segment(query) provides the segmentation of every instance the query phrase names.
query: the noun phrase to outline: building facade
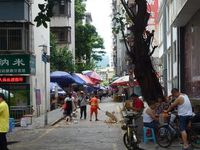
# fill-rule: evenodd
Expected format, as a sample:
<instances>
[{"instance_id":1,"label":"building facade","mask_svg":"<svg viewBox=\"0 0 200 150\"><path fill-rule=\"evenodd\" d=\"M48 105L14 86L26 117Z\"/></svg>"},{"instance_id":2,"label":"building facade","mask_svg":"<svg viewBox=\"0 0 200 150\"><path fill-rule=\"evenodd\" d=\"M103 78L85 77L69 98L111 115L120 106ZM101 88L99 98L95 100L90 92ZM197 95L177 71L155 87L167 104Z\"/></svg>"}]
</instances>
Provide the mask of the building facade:
<instances>
[{"instance_id":1,"label":"building facade","mask_svg":"<svg viewBox=\"0 0 200 150\"><path fill-rule=\"evenodd\" d=\"M160 56L163 60L163 74L165 85L169 95L172 88L175 87L188 94L191 98L195 99L199 99L200 95L198 91L200 90L200 79L199 64L200 60L199 53L199 47L198 36L200 32L200 1L196 0L184 0L180 1L172 0L166 1L160 1L159 6L160 9L159 14L159 40Z\"/></svg>"},{"instance_id":2,"label":"building facade","mask_svg":"<svg viewBox=\"0 0 200 150\"><path fill-rule=\"evenodd\" d=\"M36 1L28 0L10 0L6 1L4 0L0 0L0 92L2 92L6 95L8 103L10 107L11 113L11 117L15 112L11 110L19 109L21 115L24 108L24 110L30 106L33 106L33 109L38 111L42 113L44 110L49 108L49 103L45 104L45 92L49 93L49 64L46 65L46 78L45 75L44 64L41 57L43 47L39 47L44 44L49 55L49 28L40 27L36 27L34 20L39 11L38 4L45 2L42 0L34 0ZM47 81L45 86L45 77ZM48 100L50 95L47 95Z\"/></svg>"},{"instance_id":3,"label":"building facade","mask_svg":"<svg viewBox=\"0 0 200 150\"><path fill-rule=\"evenodd\" d=\"M116 76L122 76L128 73L128 57L126 53L126 49L123 37L121 32L117 33L113 33L113 61L115 73ZM113 17L115 17L115 13L116 15L119 11L119 13L123 14L122 11L123 6L122 5L120 1L121 0L113 0L112 3L113 13ZM113 19L112 26L114 28L115 28L120 25L114 20Z\"/></svg>"},{"instance_id":4,"label":"building facade","mask_svg":"<svg viewBox=\"0 0 200 150\"><path fill-rule=\"evenodd\" d=\"M58 0L60 1L55 1L53 9L53 17L51 18L50 27L51 32L55 34L57 39L58 45L58 46L62 48L65 47L69 49L72 53L73 56L73 60L75 60L75 17L74 6L75 4L74 0Z\"/></svg>"}]
</instances>

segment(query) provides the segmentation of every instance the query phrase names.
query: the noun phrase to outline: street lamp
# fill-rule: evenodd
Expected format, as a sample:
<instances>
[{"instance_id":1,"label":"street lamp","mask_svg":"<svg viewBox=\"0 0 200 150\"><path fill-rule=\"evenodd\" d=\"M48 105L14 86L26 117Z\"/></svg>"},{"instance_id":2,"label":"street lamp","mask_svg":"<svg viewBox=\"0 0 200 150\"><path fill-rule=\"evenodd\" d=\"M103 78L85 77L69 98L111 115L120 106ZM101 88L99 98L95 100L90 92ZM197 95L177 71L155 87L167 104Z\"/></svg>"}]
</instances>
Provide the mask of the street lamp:
<instances>
[{"instance_id":1,"label":"street lamp","mask_svg":"<svg viewBox=\"0 0 200 150\"><path fill-rule=\"evenodd\" d=\"M48 116L47 112L48 114L47 105L47 98L48 100L47 95L47 75L46 64L49 63L49 55L47 55L47 46L45 45L41 45L38 47L42 47L43 48L42 51L43 52L42 55L42 60L44 63L44 70L45 84L45 101L44 108L45 112L44 117L44 125L47 125L48 123Z\"/></svg>"}]
</instances>

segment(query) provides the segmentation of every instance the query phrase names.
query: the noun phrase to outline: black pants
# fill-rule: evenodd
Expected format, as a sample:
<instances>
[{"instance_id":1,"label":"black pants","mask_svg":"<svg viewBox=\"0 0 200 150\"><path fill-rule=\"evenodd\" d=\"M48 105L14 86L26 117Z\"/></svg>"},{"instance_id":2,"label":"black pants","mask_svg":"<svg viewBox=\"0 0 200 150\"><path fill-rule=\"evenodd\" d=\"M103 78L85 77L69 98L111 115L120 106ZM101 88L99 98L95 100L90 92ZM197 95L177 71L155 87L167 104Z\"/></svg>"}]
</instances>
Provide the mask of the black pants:
<instances>
[{"instance_id":1,"label":"black pants","mask_svg":"<svg viewBox=\"0 0 200 150\"><path fill-rule=\"evenodd\" d=\"M87 115L87 107L85 106L81 106L80 109L80 118L82 118L84 112L84 119L86 119Z\"/></svg>"},{"instance_id":2,"label":"black pants","mask_svg":"<svg viewBox=\"0 0 200 150\"><path fill-rule=\"evenodd\" d=\"M8 150L7 145L6 133L0 133L0 150Z\"/></svg>"}]
</instances>

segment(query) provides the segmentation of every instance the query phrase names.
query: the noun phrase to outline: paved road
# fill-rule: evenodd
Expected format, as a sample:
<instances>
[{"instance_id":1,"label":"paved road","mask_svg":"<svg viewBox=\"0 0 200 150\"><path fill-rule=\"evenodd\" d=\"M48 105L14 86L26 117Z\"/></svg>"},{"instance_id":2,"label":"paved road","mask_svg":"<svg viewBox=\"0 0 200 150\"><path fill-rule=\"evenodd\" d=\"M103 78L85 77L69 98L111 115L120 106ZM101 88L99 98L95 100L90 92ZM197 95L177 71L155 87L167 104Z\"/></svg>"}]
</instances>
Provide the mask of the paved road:
<instances>
[{"instance_id":1,"label":"paved road","mask_svg":"<svg viewBox=\"0 0 200 150\"><path fill-rule=\"evenodd\" d=\"M100 121L94 121L90 122L89 119L85 120L78 120L78 123L73 123L67 124L64 120L54 126L46 128L26 129L20 130L14 133L12 133L8 136L8 140L13 143L8 146L12 150L121 150L125 149L122 140L122 132L119 124L107 124L103 122L107 118L104 112L99 112L99 117ZM122 104L119 103L102 103L100 106L103 110L116 111L116 107ZM79 119L79 113L77 117Z\"/></svg>"},{"instance_id":2,"label":"paved road","mask_svg":"<svg viewBox=\"0 0 200 150\"><path fill-rule=\"evenodd\" d=\"M12 150L127 150L124 146L122 138L123 136L123 132L120 127L120 124L108 124L103 121L108 119L104 112L99 112L99 117L100 121L94 121L90 122L88 117L87 120L78 120L78 124L77 122L67 123L64 120L52 127L44 128L36 128L19 130L15 132L8 135L8 139L11 143L8 147ZM123 105L120 103L105 102L100 104L101 109L105 111L107 110L110 112L115 111L117 116L120 116L117 112L117 107ZM159 147L151 142L147 144L141 144L141 147L147 150L164 150ZM181 150L181 146L177 144L173 144L168 150ZM78 117L79 119L79 113Z\"/></svg>"}]
</instances>

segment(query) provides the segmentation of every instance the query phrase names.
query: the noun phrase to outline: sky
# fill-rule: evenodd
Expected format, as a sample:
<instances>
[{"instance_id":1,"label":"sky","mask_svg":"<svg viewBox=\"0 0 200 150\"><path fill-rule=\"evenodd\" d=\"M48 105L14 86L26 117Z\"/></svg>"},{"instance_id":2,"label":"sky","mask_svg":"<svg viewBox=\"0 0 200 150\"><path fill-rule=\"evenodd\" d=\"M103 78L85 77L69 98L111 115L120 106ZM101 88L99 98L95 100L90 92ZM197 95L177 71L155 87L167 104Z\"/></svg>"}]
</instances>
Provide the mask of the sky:
<instances>
[{"instance_id":1,"label":"sky","mask_svg":"<svg viewBox=\"0 0 200 150\"><path fill-rule=\"evenodd\" d=\"M109 55L110 58L112 51L112 28L111 23L112 17L111 19L112 9L112 4L111 6L112 0L87 0L86 7L87 12L90 12L92 16L92 23L96 28L98 33L104 40L104 45L106 53Z\"/></svg>"}]
</instances>

